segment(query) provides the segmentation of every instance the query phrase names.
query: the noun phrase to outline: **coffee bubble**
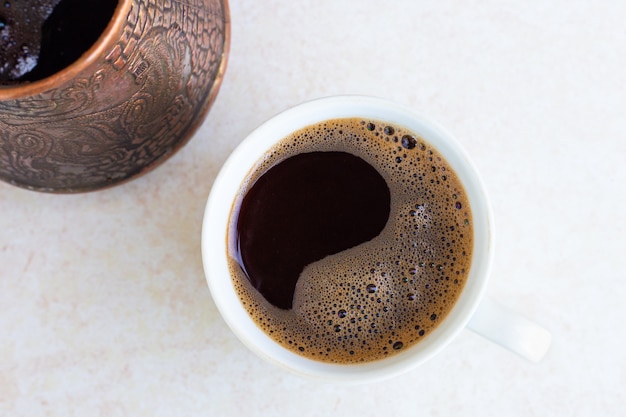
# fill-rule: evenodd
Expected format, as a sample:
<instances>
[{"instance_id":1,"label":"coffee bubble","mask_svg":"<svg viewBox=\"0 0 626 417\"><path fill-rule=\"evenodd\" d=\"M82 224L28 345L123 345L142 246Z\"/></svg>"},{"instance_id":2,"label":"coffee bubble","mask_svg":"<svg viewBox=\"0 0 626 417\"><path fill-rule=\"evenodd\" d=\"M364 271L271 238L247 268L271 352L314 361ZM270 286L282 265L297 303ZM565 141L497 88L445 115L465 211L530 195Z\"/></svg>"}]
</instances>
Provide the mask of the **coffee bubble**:
<instances>
[{"instance_id":1,"label":"coffee bubble","mask_svg":"<svg viewBox=\"0 0 626 417\"><path fill-rule=\"evenodd\" d=\"M403 147L410 150L415 148L417 144L417 140L413 136L409 135L404 135L401 142Z\"/></svg>"},{"instance_id":2,"label":"coffee bubble","mask_svg":"<svg viewBox=\"0 0 626 417\"><path fill-rule=\"evenodd\" d=\"M395 129L391 126L385 126L383 130L386 135L393 135L395 131Z\"/></svg>"},{"instance_id":3,"label":"coffee bubble","mask_svg":"<svg viewBox=\"0 0 626 417\"><path fill-rule=\"evenodd\" d=\"M348 152L363 159L377 170L387 183L391 197L391 206L387 222L379 235L366 242L307 265L298 277L291 309L277 308L265 299L250 283L234 255L229 260L235 288L246 310L260 328L279 344L303 356L320 361L346 364L372 361L400 353L427 337L446 317L462 291L471 263L473 240L470 205L462 185L454 171L438 151L422 138L405 128L378 120L338 119L309 126L288 136L272 148L253 169L251 175L242 186L241 197L261 175L296 154L310 152Z\"/></svg>"}]
</instances>

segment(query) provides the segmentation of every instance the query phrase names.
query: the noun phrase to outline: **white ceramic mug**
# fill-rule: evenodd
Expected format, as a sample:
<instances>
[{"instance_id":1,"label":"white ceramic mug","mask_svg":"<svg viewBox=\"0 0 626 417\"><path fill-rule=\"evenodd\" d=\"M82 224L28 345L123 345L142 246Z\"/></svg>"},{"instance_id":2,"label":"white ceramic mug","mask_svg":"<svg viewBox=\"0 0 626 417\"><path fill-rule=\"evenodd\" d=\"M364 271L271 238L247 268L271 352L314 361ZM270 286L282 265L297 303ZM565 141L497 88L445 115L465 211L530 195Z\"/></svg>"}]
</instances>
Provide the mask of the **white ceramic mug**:
<instances>
[{"instance_id":1,"label":"white ceramic mug","mask_svg":"<svg viewBox=\"0 0 626 417\"><path fill-rule=\"evenodd\" d=\"M224 164L213 185L206 207L202 230L202 253L205 272L212 296L224 320L243 343L260 356L298 374L336 382L365 382L388 378L413 369L443 349L463 328L468 328L533 361L539 361L548 349L551 339L550 333L540 326L484 297L491 266L494 243L494 227L492 214L484 186L471 160L451 134L428 118L408 108L382 99L358 96L337 96L307 102L292 108L274 117L253 131L236 149ZM424 339L402 352L390 357L367 363L343 365L320 362L303 357L281 346L257 326L241 304L235 290L227 261L227 237L230 213L243 182L258 159L276 143L294 131L325 120L352 117L375 119L406 128L424 139L438 150L453 168L464 185L472 210L474 233L474 246L472 264L465 286L457 302L446 318Z\"/></svg>"}]
</instances>

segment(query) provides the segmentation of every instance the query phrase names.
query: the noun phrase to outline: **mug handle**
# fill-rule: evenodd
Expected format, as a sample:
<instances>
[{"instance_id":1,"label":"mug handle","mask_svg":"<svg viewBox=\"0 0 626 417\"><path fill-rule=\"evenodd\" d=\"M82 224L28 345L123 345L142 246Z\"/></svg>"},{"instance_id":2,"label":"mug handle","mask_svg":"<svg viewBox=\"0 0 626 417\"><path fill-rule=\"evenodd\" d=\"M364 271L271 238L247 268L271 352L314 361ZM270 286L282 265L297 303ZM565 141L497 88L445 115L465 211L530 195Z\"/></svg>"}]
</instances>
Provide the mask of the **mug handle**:
<instances>
[{"instance_id":1,"label":"mug handle","mask_svg":"<svg viewBox=\"0 0 626 417\"><path fill-rule=\"evenodd\" d=\"M467 326L470 330L508 349L533 362L539 362L546 354L550 346L552 337L549 331L519 314L500 304L488 297L484 297Z\"/></svg>"}]
</instances>

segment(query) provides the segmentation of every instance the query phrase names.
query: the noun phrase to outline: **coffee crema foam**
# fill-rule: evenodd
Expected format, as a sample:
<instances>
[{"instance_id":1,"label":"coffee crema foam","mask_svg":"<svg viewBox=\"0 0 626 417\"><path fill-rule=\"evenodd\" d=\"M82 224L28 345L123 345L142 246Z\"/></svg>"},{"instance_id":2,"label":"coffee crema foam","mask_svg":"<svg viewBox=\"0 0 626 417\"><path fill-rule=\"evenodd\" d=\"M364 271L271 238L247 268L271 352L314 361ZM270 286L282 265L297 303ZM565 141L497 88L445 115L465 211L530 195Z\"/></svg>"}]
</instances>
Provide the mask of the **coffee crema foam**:
<instances>
[{"instance_id":1,"label":"coffee crema foam","mask_svg":"<svg viewBox=\"0 0 626 417\"><path fill-rule=\"evenodd\" d=\"M236 291L244 307L259 327L276 342L302 356L319 361L344 364L368 362L391 356L419 342L441 323L455 304L464 286L471 265L473 242L472 216L466 193L456 174L439 152L424 140L404 128L380 121L352 118L327 121L298 130L272 147L250 172L231 211L229 235L229 267ZM308 265L301 274L296 287L292 309L284 310L271 305L250 283L234 254L234 231L239 205L246 192L260 176L282 161L297 154L318 151L344 151L360 157L377 169L387 183L391 193L391 210L386 226L376 238L362 244Z\"/></svg>"}]
</instances>

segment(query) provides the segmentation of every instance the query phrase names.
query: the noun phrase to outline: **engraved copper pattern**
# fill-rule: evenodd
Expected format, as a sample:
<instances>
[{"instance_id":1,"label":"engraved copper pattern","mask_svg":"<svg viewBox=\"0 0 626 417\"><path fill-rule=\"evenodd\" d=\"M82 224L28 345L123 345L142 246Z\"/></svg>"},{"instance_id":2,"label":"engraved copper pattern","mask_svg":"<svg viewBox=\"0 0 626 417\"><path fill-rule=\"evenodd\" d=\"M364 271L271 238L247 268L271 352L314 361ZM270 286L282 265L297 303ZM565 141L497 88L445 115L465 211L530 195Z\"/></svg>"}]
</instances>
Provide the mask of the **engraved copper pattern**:
<instances>
[{"instance_id":1,"label":"engraved copper pattern","mask_svg":"<svg viewBox=\"0 0 626 417\"><path fill-rule=\"evenodd\" d=\"M186 142L204 118L216 95L225 69L229 45L229 15L226 0L133 0L120 30L119 34L95 64L87 67L76 76L40 93L0 101L0 179L30 189L53 192L76 192L100 189L132 178L156 166Z\"/></svg>"}]
</instances>

